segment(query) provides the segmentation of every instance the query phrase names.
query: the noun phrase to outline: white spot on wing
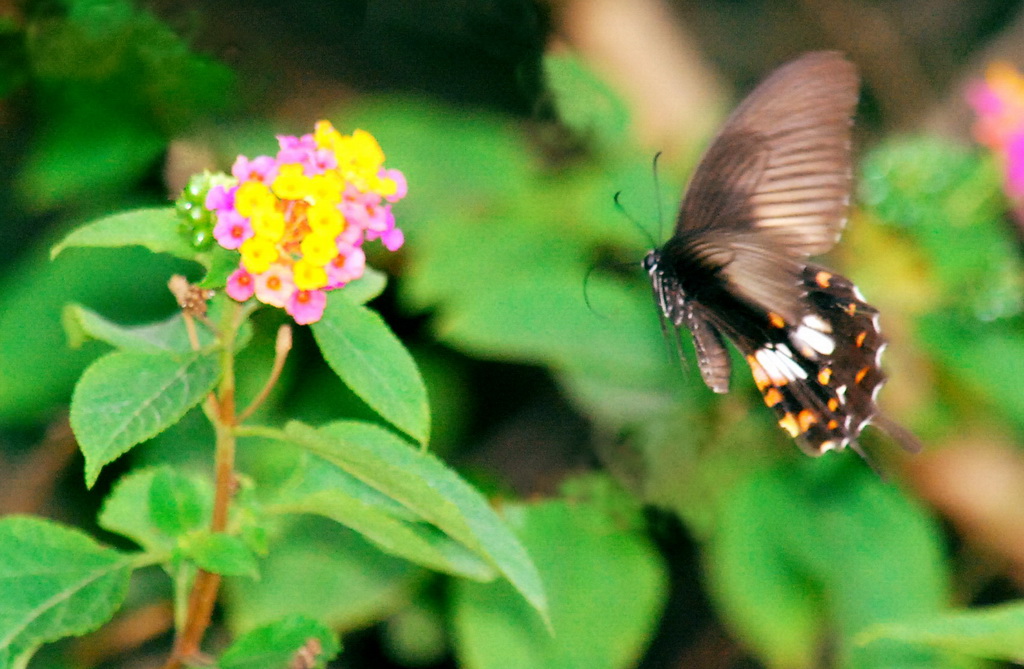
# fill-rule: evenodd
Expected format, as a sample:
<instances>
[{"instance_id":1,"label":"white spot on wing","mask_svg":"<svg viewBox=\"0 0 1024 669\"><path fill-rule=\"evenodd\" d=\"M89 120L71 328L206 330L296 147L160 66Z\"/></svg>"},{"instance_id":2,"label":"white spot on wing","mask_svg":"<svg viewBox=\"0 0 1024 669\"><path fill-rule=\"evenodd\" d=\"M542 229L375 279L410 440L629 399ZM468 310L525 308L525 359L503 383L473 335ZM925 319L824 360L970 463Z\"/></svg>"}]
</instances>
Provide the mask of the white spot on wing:
<instances>
[{"instance_id":1,"label":"white spot on wing","mask_svg":"<svg viewBox=\"0 0 1024 669\"><path fill-rule=\"evenodd\" d=\"M830 324L819 316L815 314L809 314L802 319L803 324L808 327L823 333L832 333L832 328Z\"/></svg>"},{"instance_id":2,"label":"white spot on wing","mask_svg":"<svg viewBox=\"0 0 1024 669\"><path fill-rule=\"evenodd\" d=\"M802 351L807 347L818 353L824 355L829 355L833 353L835 346L833 338L821 331L805 325L801 325L789 335L794 344Z\"/></svg>"},{"instance_id":3,"label":"white spot on wing","mask_svg":"<svg viewBox=\"0 0 1024 669\"><path fill-rule=\"evenodd\" d=\"M791 348L782 344L762 348L755 352L755 357L773 383L777 385L783 385L787 382L807 378L807 372L795 361Z\"/></svg>"}]
</instances>

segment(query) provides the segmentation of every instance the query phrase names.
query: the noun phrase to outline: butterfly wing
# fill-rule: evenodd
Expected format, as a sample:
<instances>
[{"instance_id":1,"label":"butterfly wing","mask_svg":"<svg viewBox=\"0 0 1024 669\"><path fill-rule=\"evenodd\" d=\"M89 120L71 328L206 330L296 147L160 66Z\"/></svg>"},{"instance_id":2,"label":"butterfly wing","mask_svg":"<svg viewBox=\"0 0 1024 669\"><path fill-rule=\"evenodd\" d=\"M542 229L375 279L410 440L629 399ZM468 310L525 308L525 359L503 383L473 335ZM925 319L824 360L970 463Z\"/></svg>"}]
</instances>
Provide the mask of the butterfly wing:
<instances>
[{"instance_id":1,"label":"butterfly wing","mask_svg":"<svg viewBox=\"0 0 1024 669\"><path fill-rule=\"evenodd\" d=\"M676 237L689 245L684 251L694 259L721 270L722 276L736 294L765 309L793 320L800 318L800 258L827 252L838 239L845 224L851 186L851 126L859 85L855 67L838 52L813 52L783 66L763 81L735 110L698 164L683 200L676 226Z\"/></svg>"},{"instance_id":2,"label":"butterfly wing","mask_svg":"<svg viewBox=\"0 0 1024 669\"><path fill-rule=\"evenodd\" d=\"M652 277L685 317L674 322L693 331L703 378L718 393L728 389L728 361L720 335L731 339L745 356L765 403L776 412L778 422L808 454L819 455L826 451L856 445L856 438L867 423L878 422L910 451L920 447L910 434L881 417L875 399L886 378L878 365L885 342L878 327L877 312L863 300L851 281L806 261L807 256L826 252L836 243L845 224L851 186L851 124L859 87L855 67L836 52L809 53L775 71L735 110L698 165L682 204L674 236L654 257L657 261Z\"/></svg>"},{"instance_id":3,"label":"butterfly wing","mask_svg":"<svg viewBox=\"0 0 1024 669\"><path fill-rule=\"evenodd\" d=\"M734 339L747 360L765 404L776 413L779 425L794 438L804 452L815 455L849 446L859 450L856 439L867 423L877 423L908 451L920 451L920 443L909 433L879 414L876 398L886 379L879 362L886 342L879 328L877 311L863 299L856 287L846 278L817 265L807 265L802 272L802 283L807 295L809 315L796 327L768 319L767 327L746 333L733 331Z\"/></svg>"}]
</instances>

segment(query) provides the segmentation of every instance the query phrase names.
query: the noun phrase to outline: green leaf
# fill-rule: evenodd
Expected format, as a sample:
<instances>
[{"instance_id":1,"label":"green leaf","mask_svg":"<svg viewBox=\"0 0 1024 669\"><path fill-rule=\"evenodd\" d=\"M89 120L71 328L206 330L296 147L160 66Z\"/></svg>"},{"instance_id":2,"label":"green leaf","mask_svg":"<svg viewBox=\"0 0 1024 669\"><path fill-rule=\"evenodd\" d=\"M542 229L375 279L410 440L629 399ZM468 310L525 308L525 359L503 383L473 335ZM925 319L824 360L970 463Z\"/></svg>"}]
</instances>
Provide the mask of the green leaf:
<instances>
[{"instance_id":1,"label":"green leaf","mask_svg":"<svg viewBox=\"0 0 1024 669\"><path fill-rule=\"evenodd\" d=\"M158 477L173 479L183 475L168 466L161 466L137 470L119 479L105 500L98 517L99 525L106 530L127 537L150 552L170 552L177 542L155 523L153 509L154 483ZM188 479L192 489L197 494L201 510L201 517L204 521L209 518L212 505L213 492L211 483L204 478ZM161 501L159 506L166 506Z\"/></svg>"},{"instance_id":2,"label":"green leaf","mask_svg":"<svg viewBox=\"0 0 1024 669\"><path fill-rule=\"evenodd\" d=\"M152 481L149 493L148 504L153 525L170 536L179 536L200 526L205 519L206 511L200 491L190 478L175 470L168 467L158 469Z\"/></svg>"},{"instance_id":3,"label":"green leaf","mask_svg":"<svg viewBox=\"0 0 1024 669\"><path fill-rule=\"evenodd\" d=\"M149 354L168 353L190 353L192 349L182 313L178 313L163 321L142 325L125 326L109 320L92 310L76 304L66 306L64 313L64 324L72 346L77 347L90 338L105 342L120 349L132 352ZM197 322L196 331L201 348L208 348L216 339L208 327Z\"/></svg>"},{"instance_id":4,"label":"green leaf","mask_svg":"<svg viewBox=\"0 0 1024 669\"><path fill-rule=\"evenodd\" d=\"M546 616L547 604L542 584L533 563L515 536L480 494L454 472L428 453L417 450L388 430L373 424L354 422L336 422L318 430L293 422L285 430L293 442L334 464L360 480L404 505L440 530L492 564L542 616Z\"/></svg>"},{"instance_id":5,"label":"green leaf","mask_svg":"<svg viewBox=\"0 0 1024 669\"><path fill-rule=\"evenodd\" d=\"M185 556L192 560L201 568L214 573L230 576L240 576L252 578L258 577L259 573L256 558L244 541L238 537L218 532L214 533L202 531L192 535L182 542L182 549Z\"/></svg>"},{"instance_id":6,"label":"green leaf","mask_svg":"<svg viewBox=\"0 0 1024 669\"><path fill-rule=\"evenodd\" d=\"M84 225L73 231L51 250L51 258L55 258L65 249L73 247L107 247L142 246L155 253L164 253L190 260L195 258L196 252L179 230L179 223L174 207L159 207L124 212L105 217Z\"/></svg>"},{"instance_id":7,"label":"green leaf","mask_svg":"<svg viewBox=\"0 0 1024 669\"><path fill-rule=\"evenodd\" d=\"M538 566L551 602L551 631L550 635L506 583L476 584L463 581L455 582L454 610L456 648L461 666L467 669L623 669L637 665L660 617L668 578L659 554L638 528L639 511L634 508L624 513L621 505L616 513L586 500L558 501L532 505L519 505L505 509L510 521Z\"/></svg>"},{"instance_id":8,"label":"green leaf","mask_svg":"<svg viewBox=\"0 0 1024 669\"><path fill-rule=\"evenodd\" d=\"M337 291L329 300L322 319L311 326L312 330L326 361L351 390L382 416L421 443L425 443L429 436L429 413L425 386L413 359L405 348L377 313L354 303L345 296L343 291Z\"/></svg>"},{"instance_id":9,"label":"green leaf","mask_svg":"<svg viewBox=\"0 0 1024 669\"><path fill-rule=\"evenodd\" d=\"M490 565L462 546L425 523L412 523L394 516L371 504L338 490L324 490L293 501L273 505L272 511L280 513L301 513L318 515L338 522L360 533L387 553L438 571L479 580L489 580L495 577L495 571Z\"/></svg>"},{"instance_id":10,"label":"green leaf","mask_svg":"<svg viewBox=\"0 0 1024 669\"><path fill-rule=\"evenodd\" d=\"M336 634L319 622L304 616L292 615L253 630L236 640L223 654L218 663L219 669L289 669L300 651L304 652L304 657L313 657L315 661L300 666L321 669L341 651Z\"/></svg>"},{"instance_id":11,"label":"green leaf","mask_svg":"<svg viewBox=\"0 0 1024 669\"><path fill-rule=\"evenodd\" d=\"M112 318L155 319L164 317L175 304L166 288L168 276L188 270L185 262L168 256L156 256L140 248L126 249L99 249L86 253L67 253L51 263L41 249L25 262L2 268L5 274L0 284L0 424L37 425L48 421L58 407L69 402L75 384L84 370L107 347L91 342L76 350L69 348L61 319L62 311L69 301L102 306L103 312Z\"/></svg>"},{"instance_id":12,"label":"green leaf","mask_svg":"<svg viewBox=\"0 0 1024 669\"><path fill-rule=\"evenodd\" d=\"M1024 664L1024 603L1018 601L1003 605L951 612L933 617L907 622L880 624L867 628L858 638L859 642L866 645L882 639L888 639L945 649L980 658Z\"/></svg>"},{"instance_id":13,"label":"green leaf","mask_svg":"<svg viewBox=\"0 0 1024 669\"><path fill-rule=\"evenodd\" d=\"M356 304L364 304L379 296L384 290L387 284L387 275L368 266L367 266L362 277L347 284L344 288L344 295L352 302Z\"/></svg>"},{"instance_id":14,"label":"green leaf","mask_svg":"<svg viewBox=\"0 0 1024 669\"><path fill-rule=\"evenodd\" d=\"M826 643L836 644L840 667L946 667L949 659L924 650L890 644L859 647L853 639L869 625L934 615L947 606L948 586L939 533L930 518L892 486L881 481L852 455L800 462L797 470L775 469L754 471L728 494L705 564L719 610L737 634L771 666L812 666L819 659L825 632L837 636Z\"/></svg>"},{"instance_id":15,"label":"green leaf","mask_svg":"<svg viewBox=\"0 0 1024 669\"><path fill-rule=\"evenodd\" d=\"M544 72L560 118L581 137L596 143L599 148L609 149L624 146L629 142L630 123L628 106L615 95L614 91L585 67L583 59L571 52L563 52L556 55L547 55L544 60Z\"/></svg>"},{"instance_id":16,"label":"green leaf","mask_svg":"<svg viewBox=\"0 0 1024 669\"><path fill-rule=\"evenodd\" d=\"M954 314L940 312L926 315L919 319L917 330L919 340L936 361L945 365L970 392L964 395L972 398L973 405L981 398L1004 412L1016 425L1024 427L1024 393L1020 393L1021 381L1024 376L1024 318L1004 319L983 323L973 319L958 317Z\"/></svg>"},{"instance_id":17,"label":"green leaf","mask_svg":"<svg viewBox=\"0 0 1024 669\"><path fill-rule=\"evenodd\" d=\"M237 634L291 614L300 614L322 621L333 629L343 632L361 628L385 618L408 604L413 588L429 573L408 562L386 555L356 533L332 521L307 515L285 524L283 531L273 539L266 557L259 559L260 579L225 578L226 599L225 612L228 625Z\"/></svg>"},{"instance_id":18,"label":"green leaf","mask_svg":"<svg viewBox=\"0 0 1024 669\"><path fill-rule=\"evenodd\" d=\"M332 463L310 453L303 452L291 478L277 492L267 509L274 513L309 513L331 519L359 532L386 552L441 572L487 581L497 575L491 565L429 524L421 522L419 516L391 498L349 474ZM275 444L273 448L281 451L281 445Z\"/></svg>"},{"instance_id":19,"label":"green leaf","mask_svg":"<svg viewBox=\"0 0 1024 669\"><path fill-rule=\"evenodd\" d=\"M184 355L148 355L132 353L113 352L97 360L85 371L75 389L70 412L71 425L86 460L86 482L91 488L103 466L112 461L135 445L154 436L175 423L210 392L218 378L220 372L218 356L200 353Z\"/></svg>"},{"instance_id":20,"label":"green leaf","mask_svg":"<svg viewBox=\"0 0 1024 669\"><path fill-rule=\"evenodd\" d=\"M41 644L68 636L84 634L95 629L111 618L124 600L132 567L128 556L100 545L80 531L37 518L11 516L0 520L0 590L3 594L3 603L0 607L0 667L22 667Z\"/></svg>"}]
</instances>

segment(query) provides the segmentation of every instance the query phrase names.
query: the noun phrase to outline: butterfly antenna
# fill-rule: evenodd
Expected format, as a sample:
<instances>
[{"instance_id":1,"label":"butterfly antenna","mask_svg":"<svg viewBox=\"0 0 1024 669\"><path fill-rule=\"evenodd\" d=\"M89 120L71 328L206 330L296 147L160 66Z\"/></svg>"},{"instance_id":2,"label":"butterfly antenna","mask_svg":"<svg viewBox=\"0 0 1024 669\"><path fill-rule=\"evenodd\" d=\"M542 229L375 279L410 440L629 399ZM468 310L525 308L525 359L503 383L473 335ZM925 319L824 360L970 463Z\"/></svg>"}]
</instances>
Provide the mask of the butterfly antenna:
<instances>
[{"instance_id":1,"label":"butterfly antenna","mask_svg":"<svg viewBox=\"0 0 1024 669\"><path fill-rule=\"evenodd\" d=\"M649 248L655 248L657 245L656 241L653 239L649 231L640 224L638 220L627 211L621 202L622 190L615 193L613 199L615 204L620 213L626 217L644 236L649 241Z\"/></svg>"},{"instance_id":2,"label":"butterfly antenna","mask_svg":"<svg viewBox=\"0 0 1024 669\"><path fill-rule=\"evenodd\" d=\"M655 189L655 193L658 225L658 239L664 239L664 232L663 227L664 223L663 216L663 210L659 176L658 169L658 162L663 152L659 151L654 156L652 162L652 170Z\"/></svg>"},{"instance_id":3,"label":"butterfly antenna","mask_svg":"<svg viewBox=\"0 0 1024 669\"><path fill-rule=\"evenodd\" d=\"M591 312L602 318L608 318L607 316L600 313L595 309L589 298L589 285L590 279L594 272L598 269L599 265L596 263L590 267L584 278L583 286L584 300L587 307Z\"/></svg>"}]
</instances>

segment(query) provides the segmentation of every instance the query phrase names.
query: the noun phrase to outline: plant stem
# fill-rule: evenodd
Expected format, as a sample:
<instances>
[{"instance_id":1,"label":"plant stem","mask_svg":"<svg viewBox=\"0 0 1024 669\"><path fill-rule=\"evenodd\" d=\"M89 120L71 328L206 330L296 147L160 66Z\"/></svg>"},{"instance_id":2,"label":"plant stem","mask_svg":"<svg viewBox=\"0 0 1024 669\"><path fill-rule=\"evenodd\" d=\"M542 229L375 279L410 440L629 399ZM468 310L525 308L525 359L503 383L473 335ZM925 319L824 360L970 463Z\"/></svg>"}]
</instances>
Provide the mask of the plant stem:
<instances>
[{"instance_id":1,"label":"plant stem","mask_svg":"<svg viewBox=\"0 0 1024 669\"><path fill-rule=\"evenodd\" d=\"M230 503L235 490L234 466L236 446L234 347L237 333L241 323L241 304L231 316L223 337L222 362L222 375L217 394L215 411L207 411L214 425L216 438L215 455L215 495L210 528L211 532L223 532L227 529ZM189 599L185 623L177 635L172 653L163 669L182 669L187 661L199 656L201 642L211 621L221 580L220 575L200 569L196 573Z\"/></svg>"}]
</instances>

